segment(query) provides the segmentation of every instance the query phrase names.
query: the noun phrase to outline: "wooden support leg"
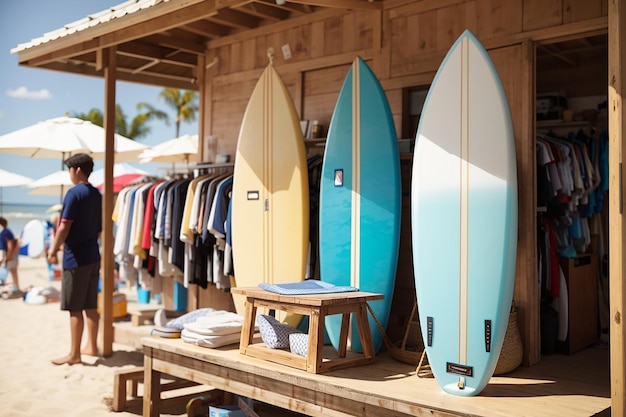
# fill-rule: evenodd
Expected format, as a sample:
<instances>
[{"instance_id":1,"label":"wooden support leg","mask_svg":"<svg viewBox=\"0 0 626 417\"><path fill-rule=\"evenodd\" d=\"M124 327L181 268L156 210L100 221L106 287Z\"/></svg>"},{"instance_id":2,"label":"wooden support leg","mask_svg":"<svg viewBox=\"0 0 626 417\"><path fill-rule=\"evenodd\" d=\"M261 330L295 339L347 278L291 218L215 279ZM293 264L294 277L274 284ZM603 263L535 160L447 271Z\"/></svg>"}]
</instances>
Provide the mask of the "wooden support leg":
<instances>
[{"instance_id":1,"label":"wooden support leg","mask_svg":"<svg viewBox=\"0 0 626 417\"><path fill-rule=\"evenodd\" d=\"M143 381L143 367L136 367L134 368L116 370L113 379L113 411L124 411L128 405L128 391L130 387L130 396L134 398L137 397L137 387L139 381Z\"/></svg>"},{"instance_id":2,"label":"wooden support leg","mask_svg":"<svg viewBox=\"0 0 626 417\"><path fill-rule=\"evenodd\" d=\"M325 320L325 315L318 310L313 310L310 315L307 361L307 371L317 373L320 369L322 361L323 353L324 324Z\"/></svg>"},{"instance_id":3,"label":"wooden support leg","mask_svg":"<svg viewBox=\"0 0 626 417\"><path fill-rule=\"evenodd\" d=\"M245 304L245 309L244 316L245 318L243 327L241 332L240 347L240 352L245 353L247 347L251 344L254 337L255 327L255 323L257 307L255 306L254 299L250 298L247 298Z\"/></svg>"},{"instance_id":4,"label":"wooden support leg","mask_svg":"<svg viewBox=\"0 0 626 417\"><path fill-rule=\"evenodd\" d=\"M137 388L139 381L143 380L144 376L144 372L143 367L135 367L137 368L125 369L116 371L114 375L113 410L117 412L126 410L128 403L127 394L129 387L131 397L137 397Z\"/></svg>"},{"instance_id":5,"label":"wooden support leg","mask_svg":"<svg viewBox=\"0 0 626 417\"><path fill-rule=\"evenodd\" d=\"M152 369L152 348L144 347L144 385L143 408L143 417L158 417L160 412L161 372Z\"/></svg>"},{"instance_id":6,"label":"wooden support leg","mask_svg":"<svg viewBox=\"0 0 626 417\"><path fill-rule=\"evenodd\" d=\"M116 374L114 378L113 401L113 410L117 412L125 410L126 406L126 400L127 392L126 394L127 386L126 381L122 381Z\"/></svg>"},{"instance_id":7,"label":"wooden support leg","mask_svg":"<svg viewBox=\"0 0 626 417\"><path fill-rule=\"evenodd\" d=\"M350 313L342 313L342 319L339 344L338 355L341 358L345 358L346 356L348 336L350 320Z\"/></svg>"},{"instance_id":8,"label":"wooden support leg","mask_svg":"<svg viewBox=\"0 0 626 417\"><path fill-rule=\"evenodd\" d=\"M373 344L371 333L369 326L367 314L367 308L365 303L359 304L359 309L357 315L357 322L358 330L361 341L363 351L363 355L366 357L373 358L375 354Z\"/></svg>"}]
</instances>

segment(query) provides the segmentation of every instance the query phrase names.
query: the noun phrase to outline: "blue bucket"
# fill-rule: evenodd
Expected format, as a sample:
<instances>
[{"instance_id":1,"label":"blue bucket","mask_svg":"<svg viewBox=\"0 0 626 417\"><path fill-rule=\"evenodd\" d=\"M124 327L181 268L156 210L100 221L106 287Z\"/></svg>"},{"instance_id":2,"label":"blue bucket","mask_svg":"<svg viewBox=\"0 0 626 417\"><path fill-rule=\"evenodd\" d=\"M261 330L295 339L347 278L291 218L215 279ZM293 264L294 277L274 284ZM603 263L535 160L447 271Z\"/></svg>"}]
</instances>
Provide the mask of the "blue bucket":
<instances>
[{"instance_id":1,"label":"blue bucket","mask_svg":"<svg viewBox=\"0 0 626 417\"><path fill-rule=\"evenodd\" d=\"M146 289L138 287L137 292L137 299L138 303L145 304L151 303L150 302L150 291Z\"/></svg>"}]
</instances>

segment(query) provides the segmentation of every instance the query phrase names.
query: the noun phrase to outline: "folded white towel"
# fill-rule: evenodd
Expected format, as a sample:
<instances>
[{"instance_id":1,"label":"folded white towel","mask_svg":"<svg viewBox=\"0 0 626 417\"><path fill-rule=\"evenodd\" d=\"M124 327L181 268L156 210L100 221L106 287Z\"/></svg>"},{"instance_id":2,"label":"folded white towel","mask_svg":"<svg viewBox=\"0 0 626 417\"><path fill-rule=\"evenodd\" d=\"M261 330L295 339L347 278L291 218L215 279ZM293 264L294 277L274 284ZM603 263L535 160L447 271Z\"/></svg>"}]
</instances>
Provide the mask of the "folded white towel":
<instances>
[{"instance_id":1,"label":"folded white towel","mask_svg":"<svg viewBox=\"0 0 626 417\"><path fill-rule=\"evenodd\" d=\"M184 325L184 329L186 329L202 335L215 336L219 335L223 335L235 333L240 333L242 328L242 323L237 321L233 321L229 322L213 324L214 323L205 323L199 320L192 323L188 323Z\"/></svg>"},{"instance_id":2,"label":"folded white towel","mask_svg":"<svg viewBox=\"0 0 626 417\"><path fill-rule=\"evenodd\" d=\"M224 323L231 322L238 322L243 323L245 318L235 313L222 310L216 310L208 313L202 316L196 318L195 322L204 325L211 325Z\"/></svg>"},{"instance_id":3,"label":"folded white towel","mask_svg":"<svg viewBox=\"0 0 626 417\"><path fill-rule=\"evenodd\" d=\"M199 346L211 348L215 348L232 344L240 342L240 334L236 333L226 335L214 336L208 336L199 334L194 332L187 329L183 329L181 333L181 338L184 342L189 343L195 344Z\"/></svg>"}]
</instances>

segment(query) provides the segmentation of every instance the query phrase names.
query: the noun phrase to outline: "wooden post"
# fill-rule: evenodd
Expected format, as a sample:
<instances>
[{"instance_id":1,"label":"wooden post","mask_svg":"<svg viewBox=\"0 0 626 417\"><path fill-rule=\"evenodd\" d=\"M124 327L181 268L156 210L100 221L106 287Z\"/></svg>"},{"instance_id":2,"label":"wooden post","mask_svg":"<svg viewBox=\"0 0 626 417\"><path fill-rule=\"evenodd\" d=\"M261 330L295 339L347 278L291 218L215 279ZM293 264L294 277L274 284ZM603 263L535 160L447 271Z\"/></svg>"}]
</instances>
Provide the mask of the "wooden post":
<instances>
[{"instance_id":1,"label":"wooden post","mask_svg":"<svg viewBox=\"0 0 626 417\"><path fill-rule=\"evenodd\" d=\"M161 386L160 382L161 376L161 372L153 370L153 348L144 346L144 381L143 404L143 417L158 417L160 408L160 400Z\"/></svg>"},{"instance_id":2,"label":"wooden post","mask_svg":"<svg viewBox=\"0 0 626 417\"><path fill-rule=\"evenodd\" d=\"M205 81L206 63L206 59L204 55L199 55L196 66L196 85L198 85L198 112L199 116L198 137L198 162L207 162L207 155L205 151L207 145L206 142L207 129L204 115L206 106L206 95L204 87ZM199 301L199 292L201 289L197 284L189 284L187 290L187 310L190 311L200 308Z\"/></svg>"},{"instance_id":3,"label":"wooden post","mask_svg":"<svg viewBox=\"0 0 626 417\"><path fill-rule=\"evenodd\" d=\"M626 64L624 48L626 48L626 8L621 0L610 0L608 13L609 19L609 130L609 223L610 227L609 250L610 320L611 396L612 400L611 411L612 416L622 416L626 414L625 398L626 358L624 303L626 299L626 275L624 269L626 230L624 196L625 192L623 149L626 142L624 138L626 131L626 115L623 96L626 92Z\"/></svg>"},{"instance_id":4,"label":"wooden post","mask_svg":"<svg viewBox=\"0 0 626 417\"><path fill-rule=\"evenodd\" d=\"M199 119L198 134L198 148L199 156L198 161L203 162L215 162L213 161L207 161L208 155L205 154L206 141L206 137L208 130L203 116L206 108L206 92L204 88L206 68L206 59L205 55L199 55L197 60L196 71L196 82L199 87L198 90L199 97L198 98L198 114L200 115Z\"/></svg>"},{"instance_id":5,"label":"wooden post","mask_svg":"<svg viewBox=\"0 0 626 417\"><path fill-rule=\"evenodd\" d=\"M538 262L535 248L537 240L536 230L537 214L537 204L535 188L536 180L536 140L535 109L536 84L535 75L536 65L535 44L529 40L521 42L521 61L520 74L522 78L518 82L525 87L519 89L520 129L521 133L516 142L516 147L518 158L518 202L519 206L518 241L528 242L523 247L518 246L516 274L516 307L518 294L520 303L524 306L523 317L518 316L523 324L522 328L524 344L524 364L528 366L538 364L541 360L540 312L539 291L536 266ZM532 178L532 181L519 181L519 177L526 179Z\"/></svg>"},{"instance_id":6,"label":"wooden post","mask_svg":"<svg viewBox=\"0 0 626 417\"><path fill-rule=\"evenodd\" d=\"M106 142L104 164L104 179L102 217L103 231L101 236L102 248L101 274L102 284L101 290L102 294L102 305L100 319L100 330L101 334L99 350L104 357L112 356L113 332L113 295L114 285L113 274L114 270L113 247L113 224L112 220L113 202L113 181L114 147L115 121L116 75L116 47L111 47L102 51L105 86L104 111L104 123Z\"/></svg>"}]
</instances>

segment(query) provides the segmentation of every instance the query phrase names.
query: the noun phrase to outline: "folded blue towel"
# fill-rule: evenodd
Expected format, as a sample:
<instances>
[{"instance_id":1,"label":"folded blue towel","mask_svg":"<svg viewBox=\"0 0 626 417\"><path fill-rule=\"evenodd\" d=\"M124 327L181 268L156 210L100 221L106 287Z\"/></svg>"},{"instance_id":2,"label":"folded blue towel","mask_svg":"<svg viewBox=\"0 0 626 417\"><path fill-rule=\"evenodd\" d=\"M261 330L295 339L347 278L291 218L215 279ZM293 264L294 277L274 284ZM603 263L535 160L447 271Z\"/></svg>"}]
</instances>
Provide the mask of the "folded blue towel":
<instances>
[{"instance_id":1,"label":"folded blue towel","mask_svg":"<svg viewBox=\"0 0 626 417\"><path fill-rule=\"evenodd\" d=\"M267 291L285 295L323 294L328 293L335 293L359 291L359 289L351 286L338 286L317 280L307 280L298 282L281 284L272 284L262 283L258 284L259 287Z\"/></svg>"}]
</instances>

